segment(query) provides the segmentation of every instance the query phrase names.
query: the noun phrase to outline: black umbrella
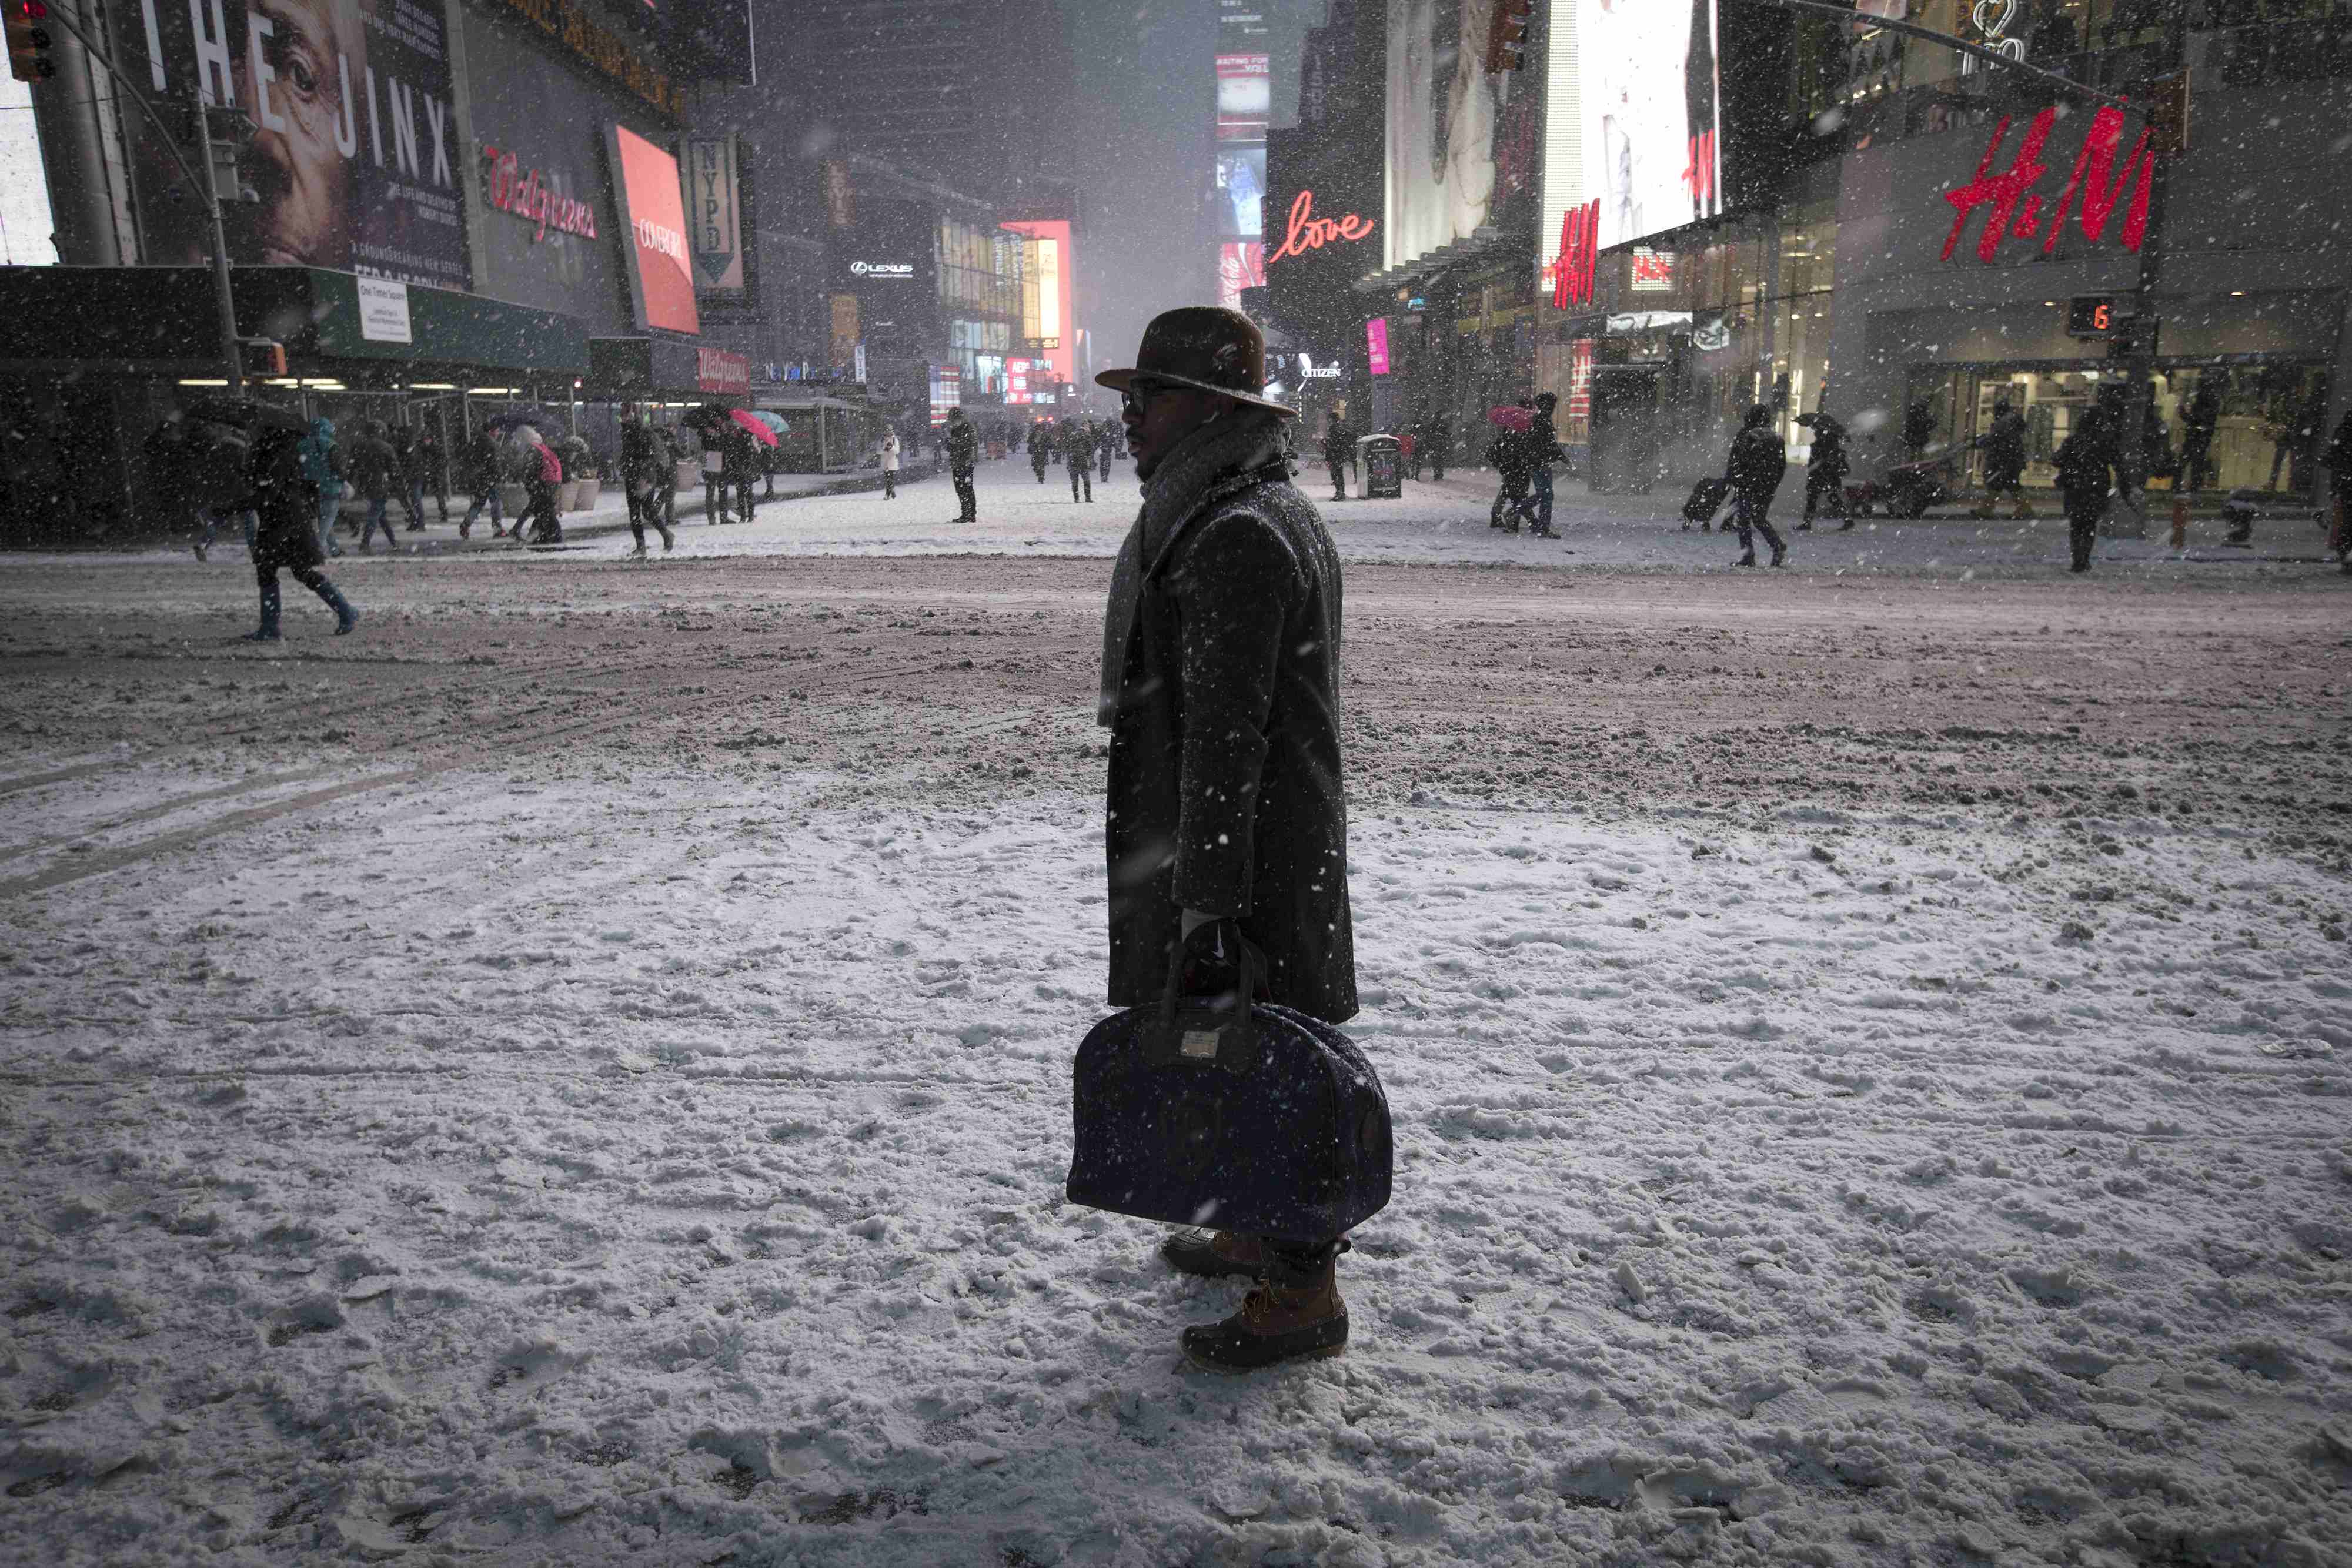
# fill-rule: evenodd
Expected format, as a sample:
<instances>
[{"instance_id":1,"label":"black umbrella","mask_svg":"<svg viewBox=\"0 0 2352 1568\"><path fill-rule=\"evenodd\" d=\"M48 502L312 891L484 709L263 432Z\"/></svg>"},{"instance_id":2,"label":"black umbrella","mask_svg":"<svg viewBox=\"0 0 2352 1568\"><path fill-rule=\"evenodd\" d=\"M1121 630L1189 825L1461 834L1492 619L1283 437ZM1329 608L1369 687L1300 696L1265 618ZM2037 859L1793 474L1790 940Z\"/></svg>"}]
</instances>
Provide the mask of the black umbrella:
<instances>
[{"instance_id":1,"label":"black umbrella","mask_svg":"<svg viewBox=\"0 0 2352 1568\"><path fill-rule=\"evenodd\" d=\"M233 398L223 394L194 399L185 409L190 419L240 427L278 429L303 434L309 426L297 413L251 398Z\"/></svg>"},{"instance_id":2,"label":"black umbrella","mask_svg":"<svg viewBox=\"0 0 2352 1568\"><path fill-rule=\"evenodd\" d=\"M680 423L698 429L723 427L731 422L731 412L725 404L707 403L691 407L680 418Z\"/></svg>"},{"instance_id":3,"label":"black umbrella","mask_svg":"<svg viewBox=\"0 0 2352 1568\"><path fill-rule=\"evenodd\" d=\"M548 422L545 415L534 411L509 411L491 414L483 421L484 427L494 432L507 432L518 426L527 424L544 432Z\"/></svg>"}]
</instances>

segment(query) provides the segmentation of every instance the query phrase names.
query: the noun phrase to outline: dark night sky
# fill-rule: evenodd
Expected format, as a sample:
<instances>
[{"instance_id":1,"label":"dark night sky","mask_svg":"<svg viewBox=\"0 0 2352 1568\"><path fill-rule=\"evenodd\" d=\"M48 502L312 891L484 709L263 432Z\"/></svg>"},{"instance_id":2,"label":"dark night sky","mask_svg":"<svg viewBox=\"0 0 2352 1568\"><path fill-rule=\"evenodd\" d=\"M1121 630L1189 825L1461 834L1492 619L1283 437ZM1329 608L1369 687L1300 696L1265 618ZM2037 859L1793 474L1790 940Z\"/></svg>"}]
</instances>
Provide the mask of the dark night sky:
<instances>
[{"instance_id":1,"label":"dark night sky","mask_svg":"<svg viewBox=\"0 0 2352 1568\"><path fill-rule=\"evenodd\" d=\"M1079 79L1070 123L1074 161L1086 204L1077 255L1078 317L1095 333L1095 368L1129 364L1145 323L1161 308L1211 300L1214 290L1213 245L1202 225L1200 203L1209 177L1214 104L1214 0L1062 0ZM1097 393L1097 408L1108 410L1108 393Z\"/></svg>"}]
</instances>

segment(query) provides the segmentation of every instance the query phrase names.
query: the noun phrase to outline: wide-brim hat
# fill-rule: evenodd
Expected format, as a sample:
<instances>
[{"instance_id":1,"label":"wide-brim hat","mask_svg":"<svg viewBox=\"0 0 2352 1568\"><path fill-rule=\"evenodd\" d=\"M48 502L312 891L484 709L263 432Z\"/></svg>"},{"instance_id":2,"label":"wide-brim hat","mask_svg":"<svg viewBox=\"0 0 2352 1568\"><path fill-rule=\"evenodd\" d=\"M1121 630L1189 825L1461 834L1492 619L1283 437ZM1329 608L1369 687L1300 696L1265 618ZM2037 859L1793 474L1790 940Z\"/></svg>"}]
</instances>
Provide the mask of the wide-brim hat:
<instances>
[{"instance_id":1,"label":"wide-brim hat","mask_svg":"<svg viewBox=\"0 0 2352 1568\"><path fill-rule=\"evenodd\" d=\"M1222 308L1195 306L1164 311L1147 326L1134 367L1103 371L1095 377L1097 383L1122 393L1139 378L1219 394L1293 419L1297 411L1265 396L1264 338L1255 325L1241 313Z\"/></svg>"}]
</instances>

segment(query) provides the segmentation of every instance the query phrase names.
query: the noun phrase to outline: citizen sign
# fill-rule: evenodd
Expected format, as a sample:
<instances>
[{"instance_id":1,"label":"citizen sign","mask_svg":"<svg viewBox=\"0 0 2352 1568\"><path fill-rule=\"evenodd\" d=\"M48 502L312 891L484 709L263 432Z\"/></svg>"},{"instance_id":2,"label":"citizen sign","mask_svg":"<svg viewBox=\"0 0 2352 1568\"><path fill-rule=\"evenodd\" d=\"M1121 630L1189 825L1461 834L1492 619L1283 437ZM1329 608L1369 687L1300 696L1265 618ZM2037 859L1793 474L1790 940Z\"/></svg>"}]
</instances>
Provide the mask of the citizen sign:
<instances>
[{"instance_id":1,"label":"citizen sign","mask_svg":"<svg viewBox=\"0 0 2352 1568\"><path fill-rule=\"evenodd\" d=\"M914 268L911 263L878 263L859 260L851 263L849 270L854 276L887 278L912 278Z\"/></svg>"}]
</instances>

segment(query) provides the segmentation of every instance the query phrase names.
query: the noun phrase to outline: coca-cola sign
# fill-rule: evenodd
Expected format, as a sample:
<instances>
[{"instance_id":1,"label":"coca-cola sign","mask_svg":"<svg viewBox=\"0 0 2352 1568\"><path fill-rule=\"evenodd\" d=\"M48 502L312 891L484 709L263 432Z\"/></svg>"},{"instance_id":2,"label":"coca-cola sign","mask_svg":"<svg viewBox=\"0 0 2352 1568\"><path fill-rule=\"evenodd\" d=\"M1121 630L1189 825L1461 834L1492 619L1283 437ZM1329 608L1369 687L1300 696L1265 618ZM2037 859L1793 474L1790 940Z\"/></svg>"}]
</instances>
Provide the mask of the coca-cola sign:
<instances>
[{"instance_id":1,"label":"coca-cola sign","mask_svg":"<svg viewBox=\"0 0 2352 1568\"><path fill-rule=\"evenodd\" d=\"M590 204L563 193L562 186L571 183L540 169L523 167L516 152L486 143L481 151L487 168L485 184L488 205L534 225L533 243L545 240L551 230L588 239L598 237L595 211Z\"/></svg>"}]
</instances>

